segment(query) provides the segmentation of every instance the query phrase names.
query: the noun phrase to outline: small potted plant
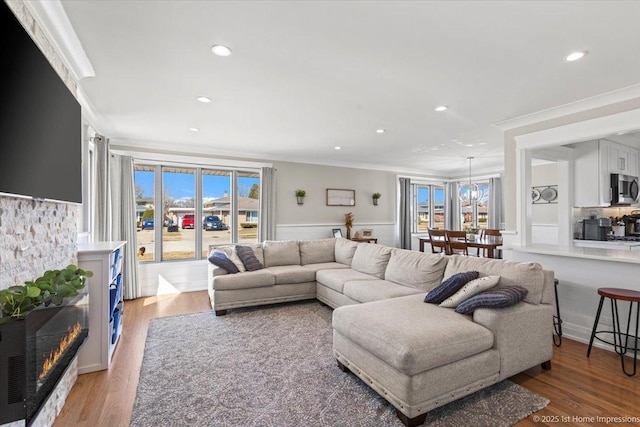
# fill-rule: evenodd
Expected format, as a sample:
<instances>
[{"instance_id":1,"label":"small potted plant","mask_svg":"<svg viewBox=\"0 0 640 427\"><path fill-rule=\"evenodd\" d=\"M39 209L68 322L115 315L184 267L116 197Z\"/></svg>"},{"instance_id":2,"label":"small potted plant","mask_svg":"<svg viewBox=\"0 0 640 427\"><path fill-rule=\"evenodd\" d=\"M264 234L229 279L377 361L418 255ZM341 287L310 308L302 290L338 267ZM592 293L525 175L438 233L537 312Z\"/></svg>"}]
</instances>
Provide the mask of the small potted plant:
<instances>
[{"instance_id":1,"label":"small potted plant","mask_svg":"<svg viewBox=\"0 0 640 427\"><path fill-rule=\"evenodd\" d=\"M297 199L297 203L298 205L302 205L304 203L304 199L306 195L306 191L305 190L297 189L295 192L296 197Z\"/></svg>"},{"instance_id":2,"label":"small potted plant","mask_svg":"<svg viewBox=\"0 0 640 427\"><path fill-rule=\"evenodd\" d=\"M373 205L377 206L378 204L378 202L381 196L381 193L377 192L372 195Z\"/></svg>"},{"instance_id":3,"label":"small potted plant","mask_svg":"<svg viewBox=\"0 0 640 427\"><path fill-rule=\"evenodd\" d=\"M74 265L70 265L62 270L51 270L46 272L34 281L29 281L20 286L13 286L0 291L0 308L2 315L0 319L0 325L16 320L23 320L29 312L41 305L47 306L52 303L60 306L66 298L78 295L78 290L84 288L87 277L92 277L94 273L79 268Z\"/></svg>"}]
</instances>

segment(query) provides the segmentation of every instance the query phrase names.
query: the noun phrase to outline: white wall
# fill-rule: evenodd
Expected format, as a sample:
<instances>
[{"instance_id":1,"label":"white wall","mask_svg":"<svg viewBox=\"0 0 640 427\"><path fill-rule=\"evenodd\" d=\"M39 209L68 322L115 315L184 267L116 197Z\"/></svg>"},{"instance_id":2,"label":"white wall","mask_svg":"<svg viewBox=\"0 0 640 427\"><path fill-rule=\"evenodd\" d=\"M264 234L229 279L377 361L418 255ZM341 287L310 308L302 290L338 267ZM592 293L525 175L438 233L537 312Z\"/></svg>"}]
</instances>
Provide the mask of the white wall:
<instances>
[{"instance_id":1,"label":"white wall","mask_svg":"<svg viewBox=\"0 0 640 427\"><path fill-rule=\"evenodd\" d=\"M532 243L554 244L558 244L558 205L556 199L556 203L532 203L531 222L532 220ZM531 177L532 187L554 185L558 185L558 169L556 163L547 163L531 167Z\"/></svg>"}]
</instances>

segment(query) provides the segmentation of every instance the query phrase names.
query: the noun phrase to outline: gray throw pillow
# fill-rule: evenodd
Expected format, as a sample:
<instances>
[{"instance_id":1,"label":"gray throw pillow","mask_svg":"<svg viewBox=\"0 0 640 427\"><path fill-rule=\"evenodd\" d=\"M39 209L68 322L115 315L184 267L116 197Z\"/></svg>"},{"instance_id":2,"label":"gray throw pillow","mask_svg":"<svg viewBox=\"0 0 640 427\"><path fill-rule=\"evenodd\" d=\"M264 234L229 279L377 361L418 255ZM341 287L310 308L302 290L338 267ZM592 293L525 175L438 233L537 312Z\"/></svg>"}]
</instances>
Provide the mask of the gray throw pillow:
<instances>
[{"instance_id":1,"label":"gray throw pillow","mask_svg":"<svg viewBox=\"0 0 640 427\"><path fill-rule=\"evenodd\" d=\"M455 311L462 314L472 314L476 309L484 307L491 308L502 308L512 306L523 300L526 297L528 290L520 286L510 286L490 290L481 293L474 296L458 305Z\"/></svg>"},{"instance_id":2,"label":"gray throw pillow","mask_svg":"<svg viewBox=\"0 0 640 427\"><path fill-rule=\"evenodd\" d=\"M210 255L208 259L212 264L223 269L229 273L234 274L240 272L236 266L224 253L220 252L213 251Z\"/></svg>"},{"instance_id":3,"label":"gray throw pillow","mask_svg":"<svg viewBox=\"0 0 640 427\"><path fill-rule=\"evenodd\" d=\"M445 280L439 285L428 293L423 302L430 303L439 304L454 294L467 283L472 280L477 279L480 274L476 271L469 271L455 274Z\"/></svg>"},{"instance_id":4,"label":"gray throw pillow","mask_svg":"<svg viewBox=\"0 0 640 427\"><path fill-rule=\"evenodd\" d=\"M243 246L237 245L235 249L236 249L236 253L244 265L247 271L256 271L264 268L263 266L257 258L252 248L248 246Z\"/></svg>"}]
</instances>

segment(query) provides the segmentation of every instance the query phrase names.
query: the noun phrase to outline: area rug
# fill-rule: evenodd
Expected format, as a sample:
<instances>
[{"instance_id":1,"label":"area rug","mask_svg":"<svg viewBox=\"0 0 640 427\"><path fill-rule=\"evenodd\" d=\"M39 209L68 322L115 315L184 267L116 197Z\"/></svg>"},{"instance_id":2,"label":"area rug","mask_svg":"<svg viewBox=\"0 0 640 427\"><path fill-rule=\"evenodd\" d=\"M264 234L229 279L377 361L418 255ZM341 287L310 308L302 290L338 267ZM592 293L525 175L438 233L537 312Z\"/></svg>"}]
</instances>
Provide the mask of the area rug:
<instances>
[{"instance_id":1,"label":"area rug","mask_svg":"<svg viewBox=\"0 0 640 427\"><path fill-rule=\"evenodd\" d=\"M354 375L340 371L332 354L331 310L314 301L234 310L226 316L217 317L211 312L154 319L150 323L131 422L131 426L345 426L402 426L393 407ZM549 401L509 381L503 382L430 412L424 425L432 426L510 426L547 405Z\"/></svg>"}]
</instances>

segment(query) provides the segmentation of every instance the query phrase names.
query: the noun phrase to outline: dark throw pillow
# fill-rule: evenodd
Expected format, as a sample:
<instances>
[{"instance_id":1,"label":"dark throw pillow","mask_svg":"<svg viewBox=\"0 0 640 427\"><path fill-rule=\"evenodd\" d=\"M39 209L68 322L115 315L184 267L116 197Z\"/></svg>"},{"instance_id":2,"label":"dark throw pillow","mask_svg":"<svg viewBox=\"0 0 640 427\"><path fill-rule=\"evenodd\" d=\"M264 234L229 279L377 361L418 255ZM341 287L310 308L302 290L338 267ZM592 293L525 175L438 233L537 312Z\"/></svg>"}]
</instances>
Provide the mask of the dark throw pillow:
<instances>
[{"instance_id":1,"label":"dark throw pillow","mask_svg":"<svg viewBox=\"0 0 640 427\"><path fill-rule=\"evenodd\" d=\"M235 264L223 253L214 251L210 255L208 259L212 264L223 269L229 273L232 274L238 273L239 271Z\"/></svg>"},{"instance_id":2,"label":"dark throw pillow","mask_svg":"<svg viewBox=\"0 0 640 427\"><path fill-rule=\"evenodd\" d=\"M476 271L468 271L470 272L465 272L454 274L428 293L423 302L430 303L439 304L454 294L467 283L472 280L477 279L480 274Z\"/></svg>"},{"instance_id":3,"label":"dark throw pillow","mask_svg":"<svg viewBox=\"0 0 640 427\"><path fill-rule=\"evenodd\" d=\"M476 309L485 307L490 308L501 308L513 306L523 300L526 296L528 291L524 288L519 286L510 286L491 290L480 293L472 297L458 305L455 311L462 314L472 314Z\"/></svg>"},{"instance_id":4,"label":"dark throw pillow","mask_svg":"<svg viewBox=\"0 0 640 427\"><path fill-rule=\"evenodd\" d=\"M255 271L259 270L263 268L263 266L257 258L252 248L248 246L244 246L236 245L236 253L244 265L247 271Z\"/></svg>"}]
</instances>

